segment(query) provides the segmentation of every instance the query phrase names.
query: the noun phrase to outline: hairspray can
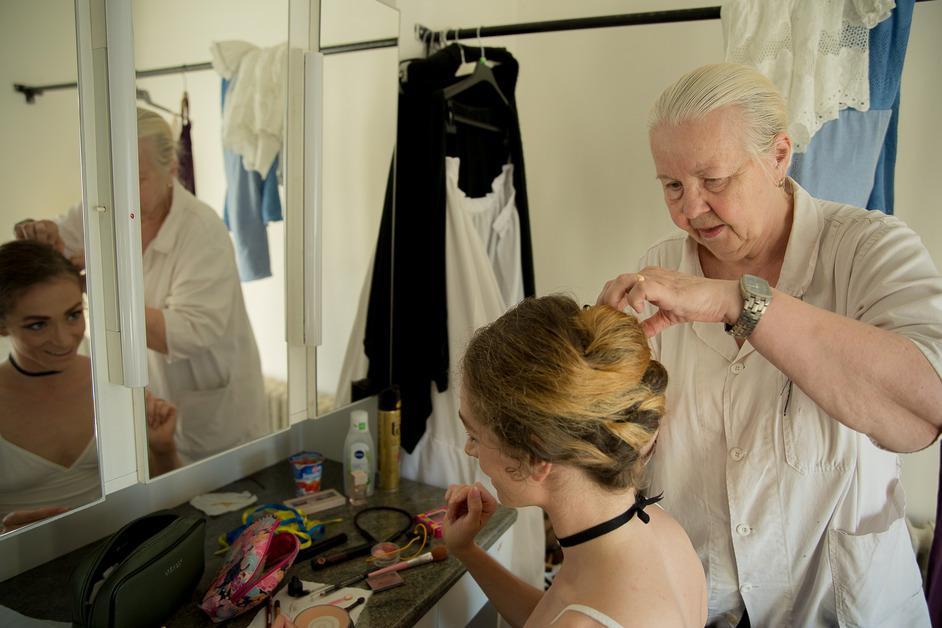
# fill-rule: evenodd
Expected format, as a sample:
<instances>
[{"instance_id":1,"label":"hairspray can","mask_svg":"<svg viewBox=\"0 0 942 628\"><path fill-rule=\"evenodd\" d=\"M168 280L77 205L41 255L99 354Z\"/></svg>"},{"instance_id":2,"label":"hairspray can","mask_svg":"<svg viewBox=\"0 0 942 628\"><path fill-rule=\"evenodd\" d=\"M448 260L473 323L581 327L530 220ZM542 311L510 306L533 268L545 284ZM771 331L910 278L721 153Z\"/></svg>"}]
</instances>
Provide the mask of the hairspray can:
<instances>
[{"instance_id":1,"label":"hairspray can","mask_svg":"<svg viewBox=\"0 0 942 628\"><path fill-rule=\"evenodd\" d=\"M400 469L399 464L400 458L400 447L401 401L398 387L393 386L385 389L379 394L378 405L379 451L379 486L381 490L390 491L396 491L399 487Z\"/></svg>"}]
</instances>

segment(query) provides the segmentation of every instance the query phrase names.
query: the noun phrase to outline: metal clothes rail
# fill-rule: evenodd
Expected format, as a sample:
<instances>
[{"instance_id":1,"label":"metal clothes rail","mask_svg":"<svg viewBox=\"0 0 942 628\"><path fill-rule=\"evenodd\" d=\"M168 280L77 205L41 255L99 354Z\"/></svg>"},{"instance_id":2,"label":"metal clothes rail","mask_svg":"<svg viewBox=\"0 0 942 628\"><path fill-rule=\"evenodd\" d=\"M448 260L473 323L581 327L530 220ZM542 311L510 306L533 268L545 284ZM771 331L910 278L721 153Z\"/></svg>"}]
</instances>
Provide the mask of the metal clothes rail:
<instances>
[{"instance_id":1,"label":"metal clothes rail","mask_svg":"<svg viewBox=\"0 0 942 628\"><path fill-rule=\"evenodd\" d=\"M720 6L698 8L644 12L637 13L525 23L434 31L420 24L416 24L416 37L422 41L436 40L449 41L477 38L553 32L638 25L682 22L715 19L720 19Z\"/></svg>"},{"instance_id":2,"label":"metal clothes rail","mask_svg":"<svg viewBox=\"0 0 942 628\"><path fill-rule=\"evenodd\" d=\"M721 6L709 6L696 8L643 12L583 18L576 18L493 26L485 26L435 31L416 23L415 34L420 41L428 43L432 41L451 41L478 38L554 32L600 28L684 22L717 19L721 18ZM918 3L930 0L913 0Z\"/></svg>"}]
</instances>

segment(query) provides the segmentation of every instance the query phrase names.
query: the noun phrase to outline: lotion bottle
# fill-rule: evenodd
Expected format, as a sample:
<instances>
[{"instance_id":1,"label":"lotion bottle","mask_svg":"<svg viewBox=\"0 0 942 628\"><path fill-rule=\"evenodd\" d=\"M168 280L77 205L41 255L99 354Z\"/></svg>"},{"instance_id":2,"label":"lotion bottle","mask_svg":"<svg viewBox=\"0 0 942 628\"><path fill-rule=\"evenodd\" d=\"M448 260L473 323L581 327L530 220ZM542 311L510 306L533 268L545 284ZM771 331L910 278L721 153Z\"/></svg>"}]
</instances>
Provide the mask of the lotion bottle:
<instances>
[{"instance_id":1,"label":"lotion bottle","mask_svg":"<svg viewBox=\"0 0 942 628\"><path fill-rule=\"evenodd\" d=\"M360 503L373 494L375 487L376 461L375 449L369 429L368 413L364 410L354 410L351 414L351 424L345 440L343 456L344 478L344 491L351 503Z\"/></svg>"}]
</instances>

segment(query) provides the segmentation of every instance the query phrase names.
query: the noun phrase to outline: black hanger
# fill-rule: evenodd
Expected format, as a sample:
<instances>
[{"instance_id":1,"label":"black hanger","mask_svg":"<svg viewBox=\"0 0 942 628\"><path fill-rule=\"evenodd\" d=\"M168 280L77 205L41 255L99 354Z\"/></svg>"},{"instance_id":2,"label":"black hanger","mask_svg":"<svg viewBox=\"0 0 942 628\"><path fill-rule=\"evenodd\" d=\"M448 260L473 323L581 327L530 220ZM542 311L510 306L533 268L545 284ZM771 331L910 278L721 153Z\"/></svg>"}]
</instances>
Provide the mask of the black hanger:
<instances>
[{"instance_id":1,"label":"black hanger","mask_svg":"<svg viewBox=\"0 0 942 628\"><path fill-rule=\"evenodd\" d=\"M448 113L448 117L446 125L446 131L450 133L458 132L455 123L461 123L478 128L494 132L503 133L504 129L489 123L473 119L473 118L456 113L449 107Z\"/></svg>"}]
</instances>

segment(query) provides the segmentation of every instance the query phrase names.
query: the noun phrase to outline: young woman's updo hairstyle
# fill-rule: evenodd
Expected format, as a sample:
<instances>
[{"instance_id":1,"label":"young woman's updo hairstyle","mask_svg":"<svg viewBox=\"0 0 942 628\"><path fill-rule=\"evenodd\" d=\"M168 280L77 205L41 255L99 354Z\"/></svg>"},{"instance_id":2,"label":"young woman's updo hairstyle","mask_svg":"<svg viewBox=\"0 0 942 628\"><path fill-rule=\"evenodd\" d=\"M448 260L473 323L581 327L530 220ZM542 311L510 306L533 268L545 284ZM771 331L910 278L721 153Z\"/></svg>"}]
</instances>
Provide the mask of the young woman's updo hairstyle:
<instances>
[{"instance_id":1,"label":"young woman's updo hairstyle","mask_svg":"<svg viewBox=\"0 0 942 628\"><path fill-rule=\"evenodd\" d=\"M519 459L524 470L530 461L541 460L581 467L600 485L611 489L638 488L642 479L644 458L641 454L651 443L664 411L667 374L662 365L651 358L647 339L637 319L607 306L580 308L574 300L564 295L526 299L491 324L475 332L463 359L463 380L467 399L477 421L494 432L510 455Z\"/></svg>"},{"instance_id":2,"label":"young woman's updo hairstyle","mask_svg":"<svg viewBox=\"0 0 942 628\"><path fill-rule=\"evenodd\" d=\"M137 112L138 140L151 139L151 146L149 151L153 165L159 168L162 172L167 173L176 158L176 144L170 126L162 116L152 111L138 107Z\"/></svg>"},{"instance_id":3,"label":"young woman's updo hairstyle","mask_svg":"<svg viewBox=\"0 0 942 628\"><path fill-rule=\"evenodd\" d=\"M80 272L73 264L51 246L32 240L15 240L0 245L0 320L5 318L20 296L33 286L62 277L74 278L77 282L81 281Z\"/></svg>"},{"instance_id":4,"label":"young woman's updo hairstyle","mask_svg":"<svg viewBox=\"0 0 942 628\"><path fill-rule=\"evenodd\" d=\"M769 153L778 134L785 131L788 124L785 101L773 83L756 69L747 65L728 63L721 63L702 66L684 75L661 93L650 113L649 126L651 130L663 125L675 126L688 121L699 119L715 110L729 106L737 107L742 116L742 127L745 149L755 156L763 156Z\"/></svg>"}]
</instances>

